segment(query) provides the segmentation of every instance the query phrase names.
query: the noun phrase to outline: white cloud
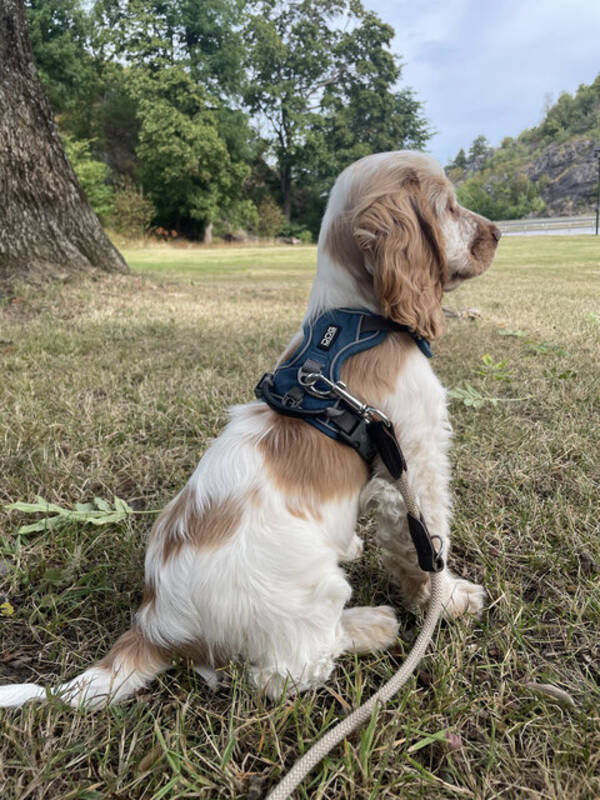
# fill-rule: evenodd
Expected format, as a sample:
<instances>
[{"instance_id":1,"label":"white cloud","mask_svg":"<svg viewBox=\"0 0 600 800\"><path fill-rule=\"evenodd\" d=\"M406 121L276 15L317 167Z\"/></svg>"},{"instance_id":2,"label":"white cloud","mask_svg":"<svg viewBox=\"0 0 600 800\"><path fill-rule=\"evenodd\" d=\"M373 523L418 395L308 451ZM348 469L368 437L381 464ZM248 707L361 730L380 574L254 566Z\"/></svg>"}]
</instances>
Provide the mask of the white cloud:
<instances>
[{"instance_id":1,"label":"white cloud","mask_svg":"<svg viewBox=\"0 0 600 800\"><path fill-rule=\"evenodd\" d=\"M444 163L462 147L467 148L475 136L482 132L495 145L505 136L516 134L540 121L545 100L550 93L555 99L562 90L574 91L580 83L590 83L600 71L600 2L596 0L462 0L436 0L390 3L383 0L366 0L366 4L396 29L394 49L406 62L401 83L412 87L425 105L426 115L438 134L430 143L430 151Z\"/></svg>"}]
</instances>

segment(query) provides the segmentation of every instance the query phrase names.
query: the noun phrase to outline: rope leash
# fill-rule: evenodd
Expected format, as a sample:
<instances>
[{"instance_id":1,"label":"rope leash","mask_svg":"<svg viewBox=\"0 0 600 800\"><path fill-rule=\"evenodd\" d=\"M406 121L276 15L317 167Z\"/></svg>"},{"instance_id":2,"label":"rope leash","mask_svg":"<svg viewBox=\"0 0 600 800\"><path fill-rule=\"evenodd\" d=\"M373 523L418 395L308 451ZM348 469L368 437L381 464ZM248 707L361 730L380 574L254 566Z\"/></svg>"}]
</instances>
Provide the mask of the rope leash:
<instances>
[{"instance_id":1,"label":"rope leash","mask_svg":"<svg viewBox=\"0 0 600 800\"><path fill-rule=\"evenodd\" d=\"M395 675L390 679L366 702L339 723L319 740L298 760L287 774L268 795L266 800L286 800L314 767L338 744L357 728L368 720L377 704L382 705L391 699L407 681L425 653L430 643L442 610L442 596L443 570L431 573L431 597L424 624L410 653ZM415 498L408 484L404 471L398 482L408 513L418 519L419 513Z\"/></svg>"}]
</instances>

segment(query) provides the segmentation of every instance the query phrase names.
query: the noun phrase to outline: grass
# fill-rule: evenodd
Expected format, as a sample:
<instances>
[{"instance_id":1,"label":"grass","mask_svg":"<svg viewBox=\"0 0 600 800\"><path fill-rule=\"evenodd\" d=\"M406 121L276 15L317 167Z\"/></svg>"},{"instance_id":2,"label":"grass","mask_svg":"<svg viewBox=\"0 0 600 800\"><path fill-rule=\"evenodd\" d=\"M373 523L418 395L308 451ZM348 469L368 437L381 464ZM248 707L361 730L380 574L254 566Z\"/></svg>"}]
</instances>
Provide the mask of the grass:
<instances>
[{"instance_id":1,"label":"grass","mask_svg":"<svg viewBox=\"0 0 600 800\"><path fill-rule=\"evenodd\" d=\"M435 368L448 388L471 386L483 400L477 409L452 401L455 512L451 564L455 571L486 584L491 604L481 619L440 626L433 649L405 690L379 713L376 720L331 754L296 793L296 798L524 798L583 800L600 796L600 529L598 521L600 431L600 244L592 237L505 238L492 271L446 298L448 306L480 309L481 319L450 319L446 336L435 347ZM209 442L222 429L229 404L250 399L255 381L271 365L300 320L314 271L315 248L180 249L164 247L126 251L133 275L69 282L40 290L23 287L0 308L0 504L42 496L67 505L117 494L141 512L157 509L181 487ZM260 798L312 741L395 672L417 633L418 621L400 609L401 635L395 648L381 655L342 658L334 678L321 690L273 705L266 704L249 689L242 667L231 667L232 689L213 694L183 666L175 667L132 703L88 714L63 708L58 702L0 712L0 793L5 799L114 800L177 798ZM15 512L0 517L0 601L9 600L15 614L1 618L0 680L52 683L74 675L103 654L128 624L140 598L143 550L153 515L140 514L104 529L69 525L56 531L18 535L19 525L30 520ZM369 518L360 525L366 541L365 558L349 570L356 604L399 602L381 570ZM570 694L573 707L527 685L553 684Z\"/></svg>"}]
</instances>

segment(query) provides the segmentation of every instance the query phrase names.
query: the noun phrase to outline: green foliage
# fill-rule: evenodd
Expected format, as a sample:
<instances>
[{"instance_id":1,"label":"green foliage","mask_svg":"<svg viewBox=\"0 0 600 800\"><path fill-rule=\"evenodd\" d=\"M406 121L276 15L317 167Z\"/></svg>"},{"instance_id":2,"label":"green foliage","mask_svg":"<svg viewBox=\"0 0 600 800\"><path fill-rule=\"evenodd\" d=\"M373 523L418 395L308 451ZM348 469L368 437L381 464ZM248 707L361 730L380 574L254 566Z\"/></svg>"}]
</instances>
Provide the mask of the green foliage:
<instances>
[{"instance_id":1,"label":"green foliage","mask_svg":"<svg viewBox=\"0 0 600 800\"><path fill-rule=\"evenodd\" d=\"M117 232L127 237L136 238L142 237L147 231L156 213L153 203L136 187L127 187L116 192L114 198L114 217L113 226Z\"/></svg>"},{"instance_id":2,"label":"green foliage","mask_svg":"<svg viewBox=\"0 0 600 800\"><path fill-rule=\"evenodd\" d=\"M136 102L140 127L136 152L140 163L137 173L145 190L154 202L161 224L198 237L208 224L230 216L232 225L249 215L251 207L241 196L240 190L251 169L245 162L232 160L219 130L219 120L212 107L212 99L181 66L172 66L156 72L143 68L129 68L128 78L131 93Z\"/></svg>"},{"instance_id":3,"label":"green foliage","mask_svg":"<svg viewBox=\"0 0 600 800\"><path fill-rule=\"evenodd\" d=\"M516 174L504 173L500 176L490 167L468 179L457 188L457 197L460 203L466 207L493 220L522 218L528 214L541 212L545 207L544 201L539 196L536 185L523 174Z\"/></svg>"},{"instance_id":4,"label":"green foliage","mask_svg":"<svg viewBox=\"0 0 600 800\"><path fill-rule=\"evenodd\" d=\"M481 375L485 377L491 377L495 380L509 380L513 372L507 368L507 366L510 360L506 358L496 362L488 352L482 358L482 366L476 371Z\"/></svg>"},{"instance_id":5,"label":"green foliage","mask_svg":"<svg viewBox=\"0 0 600 800\"><path fill-rule=\"evenodd\" d=\"M260 236L265 237L272 238L283 226L285 219L281 210L272 198L269 196L263 199L258 208L258 232Z\"/></svg>"},{"instance_id":6,"label":"green foliage","mask_svg":"<svg viewBox=\"0 0 600 800\"><path fill-rule=\"evenodd\" d=\"M92 56L88 47L92 23L82 0L27 0L26 7L30 39L39 77L47 93L54 110L60 112L73 106L89 97L96 80L96 72Z\"/></svg>"},{"instance_id":7,"label":"green foliage","mask_svg":"<svg viewBox=\"0 0 600 800\"><path fill-rule=\"evenodd\" d=\"M312 235L310 230L300 223L288 222L284 219L284 224L278 229L277 234L282 237L299 239L302 244L310 244L312 241Z\"/></svg>"},{"instance_id":8,"label":"green foliage","mask_svg":"<svg viewBox=\"0 0 600 800\"><path fill-rule=\"evenodd\" d=\"M463 387L456 387L447 391L448 396L459 401L467 407L478 408L482 407L487 401L494 405L498 402L497 398L485 397L469 383L467 381Z\"/></svg>"},{"instance_id":9,"label":"green foliage","mask_svg":"<svg viewBox=\"0 0 600 800\"><path fill-rule=\"evenodd\" d=\"M272 0L260 0L251 4L249 17L245 29L247 82L243 96L252 113L262 116L268 123L272 151L276 160L286 216L292 212L292 186L295 181L315 197L321 197L329 188L336 174L352 160L378 150L424 145L429 136L420 105L409 91L397 92L394 88L400 76L399 60L388 50L395 31L355 0L302 0L296 3L277 3ZM339 23L345 17L345 27Z\"/></svg>"},{"instance_id":10,"label":"green foliage","mask_svg":"<svg viewBox=\"0 0 600 800\"><path fill-rule=\"evenodd\" d=\"M540 125L525 132L521 135L524 140L547 144L552 141L564 141L573 136L593 132L600 135L600 74L591 85L580 85L574 97L567 92L561 93L557 101L548 109L544 119Z\"/></svg>"},{"instance_id":11,"label":"green foliage","mask_svg":"<svg viewBox=\"0 0 600 800\"><path fill-rule=\"evenodd\" d=\"M50 530L65 526L70 523L81 524L90 524L99 526L117 523L122 521L135 512L125 501L115 496L112 507L107 501L99 497L95 497L92 503L76 503L74 509L69 509L46 501L43 497L37 496L35 503L17 502L5 505L4 509L8 511L13 510L28 514L38 514L42 513L48 515L33 523L21 526L18 530L19 535Z\"/></svg>"},{"instance_id":12,"label":"green foliage","mask_svg":"<svg viewBox=\"0 0 600 800\"><path fill-rule=\"evenodd\" d=\"M465 152L463 148L461 148L458 153L451 166L463 169L467 166L467 158Z\"/></svg>"},{"instance_id":13,"label":"green foliage","mask_svg":"<svg viewBox=\"0 0 600 800\"><path fill-rule=\"evenodd\" d=\"M545 206L541 194L550 179L543 175L535 184L527 178L528 167L544 147L554 143L565 143L583 135L600 143L600 74L591 85L581 85L574 96L564 91L555 103L547 106L544 119L539 126L523 131L517 138L505 137L498 149L491 149L484 136L478 136L472 144L467 158L462 149L447 167L447 175L458 187L459 201L470 208L493 219L510 219L543 213Z\"/></svg>"},{"instance_id":14,"label":"green foliage","mask_svg":"<svg viewBox=\"0 0 600 800\"><path fill-rule=\"evenodd\" d=\"M28 14L36 62L61 128L71 139L94 142L93 155L101 157L110 171L101 177L99 168L86 164L86 192L98 189L108 176L115 186L137 184L155 208L153 223L197 239L209 225L222 235L240 229L259 230L260 220L257 209L266 196L282 204L287 219L294 205L294 221L316 232L326 195L336 175L351 161L375 151L423 146L430 135L420 103L409 89L397 90L401 62L389 49L395 31L356 0L176 0L28 0ZM92 201L105 221L110 214L110 197L106 194ZM136 202L135 195L125 194L119 201L122 208ZM139 230L144 224L133 219L130 228Z\"/></svg>"},{"instance_id":15,"label":"green foliage","mask_svg":"<svg viewBox=\"0 0 600 800\"><path fill-rule=\"evenodd\" d=\"M80 184L96 214L105 225L109 222L114 212L114 192L111 186L107 184L108 169L105 163L93 159L90 152L92 142L88 140L77 141L67 136L63 138L66 152Z\"/></svg>"},{"instance_id":16,"label":"green foliage","mask_svg":"<svg viewBox=\"0 0 600 800\"><path fill-rule=\"evenodd\" d=\"M478 135L473 141L469 150L468 161L470 163L474 162L478 158L489 154L491 150L490 144L484 135Z\"/></svg>"}]
</instances>

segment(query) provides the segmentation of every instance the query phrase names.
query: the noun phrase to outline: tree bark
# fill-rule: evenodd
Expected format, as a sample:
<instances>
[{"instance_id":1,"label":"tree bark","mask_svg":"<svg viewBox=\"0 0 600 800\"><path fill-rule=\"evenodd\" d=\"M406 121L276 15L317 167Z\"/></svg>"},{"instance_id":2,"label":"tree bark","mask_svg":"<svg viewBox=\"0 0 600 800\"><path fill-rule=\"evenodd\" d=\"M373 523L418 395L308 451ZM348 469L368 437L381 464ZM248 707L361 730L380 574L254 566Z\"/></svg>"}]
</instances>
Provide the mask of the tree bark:
<instances>
[{"instance_id":1,"label":"tree bark","mask_svg":"<svg viewBox=\"0 0 600 800\"><path fill-rule=\"evenodd\" d=\"M203 239L203 244L212 244L213 238L213 223L211 222L206 225L204 232Z\"/></svg>"},{"instance_id":2,"label":"tree bark","mask_svg":"<svg viewBox=\"0 0 600 800\"><path fill-rule=\"evenodd\" d=\"M286 219L289 222L291 218L291 192L292 186L291 173L291 169L288 164L284 164L282 167L280 183L283 197L283 212Z\"/></svg>"},{"instance_id":3,"label":"tree bark","mask_svg":"<svg viewBox=\"0 0 600 800\"><path fill-rule=\"evenodd\" d=\"M0 0L0 281L77 271L87 271L94 268L110 271L126 272L128 267L120 254L108 239L81 188L65 153L50 107L38 78L30 45L23 0Z\"/></svg>"}]
</instances>

